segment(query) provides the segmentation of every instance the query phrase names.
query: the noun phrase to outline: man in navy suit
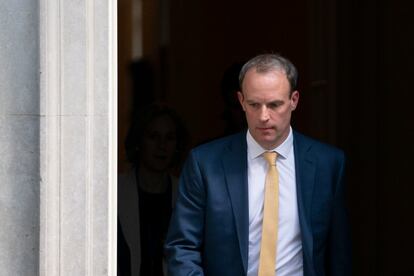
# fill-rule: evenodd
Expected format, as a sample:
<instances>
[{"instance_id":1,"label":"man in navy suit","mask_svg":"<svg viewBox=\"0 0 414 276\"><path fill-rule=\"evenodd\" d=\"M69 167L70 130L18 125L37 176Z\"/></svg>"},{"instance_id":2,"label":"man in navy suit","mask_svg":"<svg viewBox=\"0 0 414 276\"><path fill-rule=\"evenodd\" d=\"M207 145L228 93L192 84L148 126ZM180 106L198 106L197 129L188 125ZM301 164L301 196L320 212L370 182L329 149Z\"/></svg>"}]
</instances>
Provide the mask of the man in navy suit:
<instances>
[{"instance_id":1,"label":"man in navy suit","mask_svg":"<svg viewBox=\"0 0 414 276\"><path fill-rule=\"evenodd\" d=\"M241 88L238 97L247 119L248 131L214 141L192 150L182 172L177 200L165 246L170 276L197 275L230 276L248 276L351 275L350 241L344 199L344 153L340 150L307 137L293 130L290 125L292 111L296 109L299 99L299 93L296 89L297 71L292 63L281 55L267 54L257 56L246 63L241 70L239 78ZM274 260L268 273L259 272L261 253L264 214L265 184L269 166L276 166L278 175L277 214L277 230ZM276 160L274 165L264 159L265 152L275 152Z\"/></svg>"}]
</instances>

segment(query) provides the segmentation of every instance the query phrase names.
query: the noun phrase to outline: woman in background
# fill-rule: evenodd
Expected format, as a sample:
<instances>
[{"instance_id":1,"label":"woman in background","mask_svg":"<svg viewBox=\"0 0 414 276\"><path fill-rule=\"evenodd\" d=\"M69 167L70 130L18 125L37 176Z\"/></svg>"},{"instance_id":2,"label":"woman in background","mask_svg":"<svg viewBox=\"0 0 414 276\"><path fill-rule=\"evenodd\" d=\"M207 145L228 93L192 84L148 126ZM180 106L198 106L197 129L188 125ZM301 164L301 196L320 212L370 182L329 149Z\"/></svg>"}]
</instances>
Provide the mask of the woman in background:
<instances>
[{"instance_id":1,"label":"woman in background","mask_svg":"<svg viewBox=\"0 0 414 276\"><path fill-rule=\"evenodd\" d=\"M130 258L130 261L120 260L119 266L125 264L131 268L119 267L118 275L147 276L166 276L163 258L163 245L175 199L177 180L172 174L172 170L178 166L185 148L187 134L180 119L174 110L163 104L152 104L140 112L133 122L125 142L128 159L132 164L131 171L118 177L118 216L121 230L127 246L118 249L119 258ZM129 249L129 253L124 251Z\"/></svg>"}]
</instances>

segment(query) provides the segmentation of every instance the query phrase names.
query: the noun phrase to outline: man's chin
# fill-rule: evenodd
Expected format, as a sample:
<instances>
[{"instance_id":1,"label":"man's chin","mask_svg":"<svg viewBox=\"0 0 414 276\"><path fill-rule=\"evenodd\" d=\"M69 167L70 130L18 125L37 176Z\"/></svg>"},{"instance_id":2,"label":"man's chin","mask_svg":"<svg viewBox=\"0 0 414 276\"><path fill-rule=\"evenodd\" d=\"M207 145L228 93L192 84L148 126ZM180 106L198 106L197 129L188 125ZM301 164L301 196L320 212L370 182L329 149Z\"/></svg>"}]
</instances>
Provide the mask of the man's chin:
<instances>
[{"instance_id":1,"label":"man's chin","mask_svg":"<svg viewBox=\"0 0 414 276\"><path fill-rule=\"evenodd\" d=\"M262 137L257 141L263 148L267 149L271 149L275 143L275 141L274 137Z\"/></svg>"},{"instance_id":2,"label":"man's chin","mask_svg":"<svg viewBox=\"0 0 414 276\"><path fill-rule=\"evenodd\" d=\"M261 133L260 138L262 141L266 142L270 142L274 141L276 137L274 131L269 131Z\"/></svg>"}]
</instances>

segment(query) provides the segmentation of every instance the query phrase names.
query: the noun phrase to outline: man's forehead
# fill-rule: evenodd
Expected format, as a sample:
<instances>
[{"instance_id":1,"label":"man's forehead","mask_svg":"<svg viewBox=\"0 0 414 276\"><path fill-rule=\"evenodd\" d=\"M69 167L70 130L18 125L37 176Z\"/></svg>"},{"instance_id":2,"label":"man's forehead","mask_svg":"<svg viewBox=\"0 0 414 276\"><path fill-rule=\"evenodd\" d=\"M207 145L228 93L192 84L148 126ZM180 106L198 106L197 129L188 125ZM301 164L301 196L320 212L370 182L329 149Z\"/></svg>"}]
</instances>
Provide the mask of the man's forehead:
<instances>
[{"instance_id":1,"label":"man's forehead","mask_svg":"<svg viewBox=\"0 0 414 276\"><path fill-rule=\"evenodd\" d=\"M285 95L280 93L264 93L247 92L243 93L244 99L248 102L255 102L266 103L281 102L285 100Z\"/></svg>"},{"instance_id":2,"label":"man's forehead","mask_svg":"<svg viewBox=\"0 0 414 276\"><path fill-rule=\"evenodd\" d=\"M241 87L242 89L246 84L246 82L251 82L251 81L261 77L272 77L272 76L276 77L281 80L283 79L285 81L290 85L286 74L284 70L278 70L274 69L266 71L259 72L254 68L252 68L247 71Z\"/></svg>"},{"instance_id":3,"label":"man's forehead","mask_svg":"<svg viewBox=\"0 0 414 276\"><path fill-rule=\"evenodd\" d=\"M241 87L243 90L248 87L255 86L258 84L261 86L274 85L286 85L290 87L290 84L286 74L282 71L278 71L272 70L274 71L262 72L264 73L259 73L252 71L253 72L248 71L244 80Z\"/></svg>"}]
</instances>

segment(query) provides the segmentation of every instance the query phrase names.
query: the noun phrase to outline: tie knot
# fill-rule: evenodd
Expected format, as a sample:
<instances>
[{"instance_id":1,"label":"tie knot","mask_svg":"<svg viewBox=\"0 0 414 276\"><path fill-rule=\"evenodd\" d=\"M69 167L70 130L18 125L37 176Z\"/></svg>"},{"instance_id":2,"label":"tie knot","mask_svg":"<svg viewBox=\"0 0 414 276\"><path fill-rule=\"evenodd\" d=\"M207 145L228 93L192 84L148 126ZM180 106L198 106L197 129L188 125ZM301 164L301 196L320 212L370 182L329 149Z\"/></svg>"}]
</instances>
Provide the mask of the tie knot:
<instances>
[{"instance_id":1,"label":"tie knot","mask_svg":"<svg viewBox=\"0 0 414 276\"><path fill-rule=\"evenodd\" d=\"M272 151L273 152L264 152L263 155L265 159L268 163L271 166L275 166L276 164L277 153Z\"/></svg>"}]
</instances>

